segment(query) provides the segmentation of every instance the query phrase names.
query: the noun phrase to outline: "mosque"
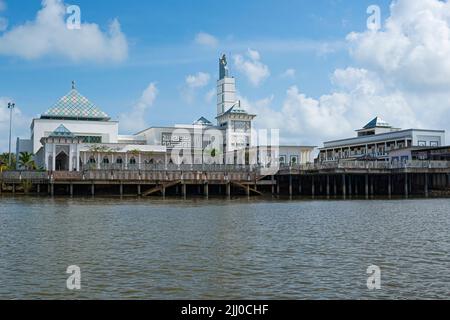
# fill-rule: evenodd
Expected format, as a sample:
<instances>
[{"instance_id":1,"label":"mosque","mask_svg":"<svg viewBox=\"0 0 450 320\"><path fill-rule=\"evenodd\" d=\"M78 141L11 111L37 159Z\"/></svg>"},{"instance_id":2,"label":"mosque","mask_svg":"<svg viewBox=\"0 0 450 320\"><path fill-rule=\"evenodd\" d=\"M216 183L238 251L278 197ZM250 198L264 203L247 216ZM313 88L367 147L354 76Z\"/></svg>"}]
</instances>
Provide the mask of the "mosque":
<instances>
[{"instance_id":1,"label":"mosque","mask_svg":"<svg viewBox=\"0 0 450 320\"><path fill-rule=\"evenodd\" d=\"M219 60L219 78L217 82L217 115L215 124L202 116L191 125L176 125L172 127L151 127L131 135L119 135L119 122L111 119L106 112L78 92L73 82L71 91L38 118L32 120L30 139L17 138L16 153L31 152L38 167L50 171L78 171L89 169L145 170L156 165L181 164L246 164L250 161L245 155L257 153L261 148L265 150L263 156L257 156L254 164L265 165L275 162L282 164L299 164L312 162L313 146L262 146L256 142L253 122L256 116L247 112L236 97L236 79L229 75L226 56L224 54Z\"/></svg>"}]
</instances>

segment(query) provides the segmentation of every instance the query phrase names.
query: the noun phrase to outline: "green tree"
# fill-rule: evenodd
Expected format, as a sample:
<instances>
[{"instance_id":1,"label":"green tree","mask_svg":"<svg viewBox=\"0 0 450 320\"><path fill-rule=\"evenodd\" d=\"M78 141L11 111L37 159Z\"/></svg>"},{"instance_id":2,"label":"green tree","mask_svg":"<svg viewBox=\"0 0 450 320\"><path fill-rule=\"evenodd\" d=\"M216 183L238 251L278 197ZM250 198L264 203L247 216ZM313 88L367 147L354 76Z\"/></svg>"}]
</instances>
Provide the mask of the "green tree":
<instances>
[{"instance_id":1,"label":"green tree","mask_svg":"<svg viewBox=\"0 0 450 320\"><path fill-rule=\"evenodd\" d=\"M4 153L0 154L0 169L1 171L10 170L14 170L16 167L16 159L15 154L11 153L11 167L8 166L9 160L9 153Z\"/></svg>"},{"instance_id":2,"label":"green tree","mask_svg":"<svg viewBox=\"0 0 450 320\"><path fill-rule=\"evenodd\" d=\"M33 159L34 155L32 153L26 152L21 152L19 156L19 165L27 170L34 170L36 169L36 165Z\"/></svg>"}]
</instances>

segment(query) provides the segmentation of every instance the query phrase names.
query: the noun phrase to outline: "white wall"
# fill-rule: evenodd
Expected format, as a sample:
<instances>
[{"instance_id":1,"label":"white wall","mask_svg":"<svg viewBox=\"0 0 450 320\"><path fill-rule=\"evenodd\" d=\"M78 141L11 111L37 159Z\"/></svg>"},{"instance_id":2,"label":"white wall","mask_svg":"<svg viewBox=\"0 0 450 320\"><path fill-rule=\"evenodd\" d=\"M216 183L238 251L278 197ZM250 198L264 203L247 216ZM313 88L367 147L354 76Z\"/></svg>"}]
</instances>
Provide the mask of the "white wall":
<instances>
[{"instance_id":1,"label":"white wall","mask_svg":"<svg viewBox=\"0 0 450 320\"><path fill-rule=\"evenodd\" d=\"M285 156L286 160L286 164L290 163L292 157L296 157L298 160L297 164L304 164L313 162L313 154L314 148L312 147L290 146L280 146L279 149L279 157Z\"/></svg>"},{"instance_id":2,"label":"white wall","mask_svg":"<svg viewBox=\"0 0 450 320\"><path fill-rule=\"evenodd\" d=\"M42 137L46 137L58 128L62 124L75 135L79 135L84 136L84 135L101 136L103 143L118 143L118 127L119 123L115 121L92 121L62 120L40 119L34 119L32 129L34 134L33 139L33 153L36 153L42 145L40 141Z\"/></svg>"},{"instance_id":3,"label":"white wall","mask_svg":"<svg viewBox=\"0 0 450 320\"><path fill-rule=\"evenodd\" d=\"M431 132L419 131L414 131L413 134L413 145L415 146L419 146L419 141L421 141L426 142L426 146L429 147L436 147L431 145L433 141L434 142L438 142L438 146L445 146L445 132L435 132L429 131Z\"/></svg>"},{"instance_id":4,"label":"white wall","mask_svg":"<svg viewBox=\"0 0 450 320\"><path fill-rule=\"evenodd\" d=\"M219 115L225 112L230 108L236 103L236 86L234 78L225 78L217 81L217 114Z\"/></svg>"}]
</instances>

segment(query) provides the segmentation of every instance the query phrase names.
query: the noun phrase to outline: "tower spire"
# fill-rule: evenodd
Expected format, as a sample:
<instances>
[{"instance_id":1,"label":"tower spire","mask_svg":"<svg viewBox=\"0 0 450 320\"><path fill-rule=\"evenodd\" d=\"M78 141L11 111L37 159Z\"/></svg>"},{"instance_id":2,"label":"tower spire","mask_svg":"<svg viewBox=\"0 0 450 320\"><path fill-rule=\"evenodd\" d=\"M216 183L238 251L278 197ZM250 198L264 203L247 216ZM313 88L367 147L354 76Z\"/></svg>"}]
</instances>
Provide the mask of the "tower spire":
<instances>
[{"instance_id":1,"label":"tower spire","mask_svg":"<svg viewBox=\"0 0 450 320\"><path fill-rule=\"evenodd\" d=\"M220 116L236 104L236 94L235 79L229 75L229 72L227 58L224 53L219 59L219 79L217 83L217 115Z\"/></svg>"},{"instance_id":2,"label":"tower spire","mask_svg":"<svg viewBox=\"0 0 450 320\"><path fill-rule=\"evenodd\" d=\"M225 54L223 54L221 58L219 60L219 79L229 78L227 77L229 76L227 59Z\"/></svg>"},{"instance_id":3,"label":"tower spire","mask_svg":"<svg viewBox=\"0 0 450 320\"><path fill-rule=\"evenodd\" d=\"M75 82L73 79L72 84L72 90L75 90Z\"/></svg>"}]
</instances>

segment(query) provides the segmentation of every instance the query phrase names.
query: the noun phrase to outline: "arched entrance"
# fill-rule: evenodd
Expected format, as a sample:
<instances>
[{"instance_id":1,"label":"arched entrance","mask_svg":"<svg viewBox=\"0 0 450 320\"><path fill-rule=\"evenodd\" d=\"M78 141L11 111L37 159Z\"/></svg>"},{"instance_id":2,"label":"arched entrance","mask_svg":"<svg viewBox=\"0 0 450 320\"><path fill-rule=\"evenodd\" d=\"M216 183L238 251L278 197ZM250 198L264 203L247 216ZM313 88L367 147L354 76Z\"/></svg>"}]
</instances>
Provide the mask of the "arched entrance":
<instances>
[{"instance_id":1,"label":"arched entrance","mask_svg":"<svg viewBox=\"0 0 450 320\"><path fill-rule=\"evenodd\" d=\"M56 156L55 161L55 167L56 171L69 171L69 158L67 154L63 151L62 151Z\"/></svg>"}]
</instances>

